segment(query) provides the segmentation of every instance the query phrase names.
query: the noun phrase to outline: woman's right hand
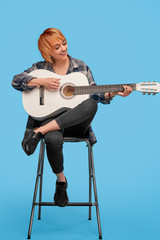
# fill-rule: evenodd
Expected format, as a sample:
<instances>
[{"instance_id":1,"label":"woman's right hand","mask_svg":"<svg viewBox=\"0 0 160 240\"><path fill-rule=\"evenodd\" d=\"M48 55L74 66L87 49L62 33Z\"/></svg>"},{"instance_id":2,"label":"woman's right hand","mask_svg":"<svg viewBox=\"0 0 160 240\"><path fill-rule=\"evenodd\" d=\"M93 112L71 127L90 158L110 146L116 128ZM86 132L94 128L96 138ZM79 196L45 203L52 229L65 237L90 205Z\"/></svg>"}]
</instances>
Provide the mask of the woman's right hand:
<instances>
[{"instance_id":1,"label":"woman's right hand","mask_svg":"<svg viewBox=\"0 0 160 240\"><path fill-rule=\"evenodd\" d=\"M51 90L57 90L59 87L60 83L60 79L54 78L42 78L41 80L42 84L40 84L46 88L46 89Z\"/></svg>"},{"instance_id":2,"label":"woman's right hand","mask_svg":"<svg viewBox=\"0 0 160 240\"><path fill-rule=\"evenodd\" d=\"M35 78L31 80L27 83L28 86L33 87L40 86L44 86L46 89L51 90L57 90L59 87L60 83L60 79L54 78Z\"/></svg>"}]
</instances>

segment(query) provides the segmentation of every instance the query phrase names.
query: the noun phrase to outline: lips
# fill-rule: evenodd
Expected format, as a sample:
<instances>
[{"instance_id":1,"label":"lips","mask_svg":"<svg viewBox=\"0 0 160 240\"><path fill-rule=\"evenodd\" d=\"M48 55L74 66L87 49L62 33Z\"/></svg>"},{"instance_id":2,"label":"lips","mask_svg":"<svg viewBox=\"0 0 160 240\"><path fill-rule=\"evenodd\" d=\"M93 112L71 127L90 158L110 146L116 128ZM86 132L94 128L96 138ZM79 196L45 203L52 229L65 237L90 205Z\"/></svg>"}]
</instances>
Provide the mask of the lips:
<instances>
[{"instance_id":1,"label":"lips","mask_svg":"<svg viewBox=\"0 0 160 240\"><path fill-rule=\"evenodd\" d=\"M67 52L63 52L59 55L65 55L66 53Z\"/></svg>"}]
</instances>

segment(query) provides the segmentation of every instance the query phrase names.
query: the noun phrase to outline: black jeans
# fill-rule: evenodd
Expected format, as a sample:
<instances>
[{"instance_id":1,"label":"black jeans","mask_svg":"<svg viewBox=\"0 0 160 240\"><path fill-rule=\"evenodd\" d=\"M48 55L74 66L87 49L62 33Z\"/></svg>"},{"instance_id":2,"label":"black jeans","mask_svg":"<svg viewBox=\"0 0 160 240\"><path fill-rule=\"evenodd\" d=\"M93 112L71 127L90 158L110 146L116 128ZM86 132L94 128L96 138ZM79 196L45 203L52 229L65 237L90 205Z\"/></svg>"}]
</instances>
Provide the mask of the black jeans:
<instances>
[{"instance_id":1,"label":"black jeans","mask_svg":"<svg viewBox=\"0 0 160 240\"><path fill-rule=\"evenodd\" d=\"M63 166L63 154L62 150L63 146L63 136L74 137L82 137L87 135L87 131L89 126L95 115L97 110L97 104L95 100L91 99L88 99L83 102L74 108L69 110L66 112L55 118L54 118L60 127L62 129L55 131L51 131L45 134L45 137L44 135L46 145L47 153L48 160L53 171L53 172L57 174L63 171L64 167ZM42 122L41 125L42 126L54 119L49 119Z\"/></svg>"}]
</instances>

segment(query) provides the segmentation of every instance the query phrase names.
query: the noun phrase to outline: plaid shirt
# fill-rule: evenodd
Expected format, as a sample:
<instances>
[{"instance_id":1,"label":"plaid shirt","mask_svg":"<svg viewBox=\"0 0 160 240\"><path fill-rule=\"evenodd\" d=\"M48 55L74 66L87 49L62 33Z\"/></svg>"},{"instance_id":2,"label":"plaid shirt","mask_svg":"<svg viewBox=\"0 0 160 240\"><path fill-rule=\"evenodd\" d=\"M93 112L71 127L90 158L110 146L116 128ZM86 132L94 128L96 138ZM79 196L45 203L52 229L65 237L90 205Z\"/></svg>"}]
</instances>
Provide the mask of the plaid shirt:
<instances>
[{"instance_id":1,"label":"plaid shirt","mask_svg":"<svg viewBox=\"0 0 160 240\"><path fill-rule=\"evenodd\" d=\"M39 61L41 62L34 63L30 68L26 70L22 73L15 76L14 77L12 81L12 86L16 89L20 91L30 91L36 87L31 87L26 84L34 78L36 78L29 75L30 72L37 69L45 69L54 72L54 70L51 63L44 61ZM89 84L90 85L94 85L96 84L94 80L93 76L89 68L83 61L75 59L70 56L69 55L70 61L70 62L67 74L74 72L82 72L87 77ZM98 104L100 102L104 104L110 104L111 99L113 98L110 98L106 100L104 96L104 92L99 94L94 94L89 97L93 98ZM26 137L28 134L28 130L34 128L38 126L38 121L34 120L33 118L29 116L28 119L25 134ZM89 135L90 141L92 145L96 143L97 141L94 133L90 125L89 128Z\"/></svg>"}]
</instances>

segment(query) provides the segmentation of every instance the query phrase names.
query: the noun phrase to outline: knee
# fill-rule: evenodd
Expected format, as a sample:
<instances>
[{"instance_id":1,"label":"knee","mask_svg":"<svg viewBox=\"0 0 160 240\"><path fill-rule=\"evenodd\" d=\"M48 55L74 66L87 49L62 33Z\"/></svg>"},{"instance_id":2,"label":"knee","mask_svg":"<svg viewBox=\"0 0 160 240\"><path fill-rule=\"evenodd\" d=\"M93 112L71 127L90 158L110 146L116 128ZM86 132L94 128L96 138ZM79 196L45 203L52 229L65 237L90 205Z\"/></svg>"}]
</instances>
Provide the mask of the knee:
<instances>
[{"instance_id":1,"label":"knee","mask_svg":"<svg viewBox=\"0 0 160 240\"><path fill-rule=\"evenodd\" d=\"M52 131L47 133L46 132L45 139L46 147L54 147L54 150L57 146L58 147L62 148L63 142L63 140L61 132L57 131Z\"/></svg>"},{"instance_id":2,"label":"knee","mask_svg":"<svg viewBox=\"0 0 160 240\"><path fill-rule=\"evenodd\" d=\"M97 112L98 106L97 102L94 100L94 99L90 98L88 99L84 102L86 106L86 109L90 112L94 114Z\"/></svg>"}]
</instances>

